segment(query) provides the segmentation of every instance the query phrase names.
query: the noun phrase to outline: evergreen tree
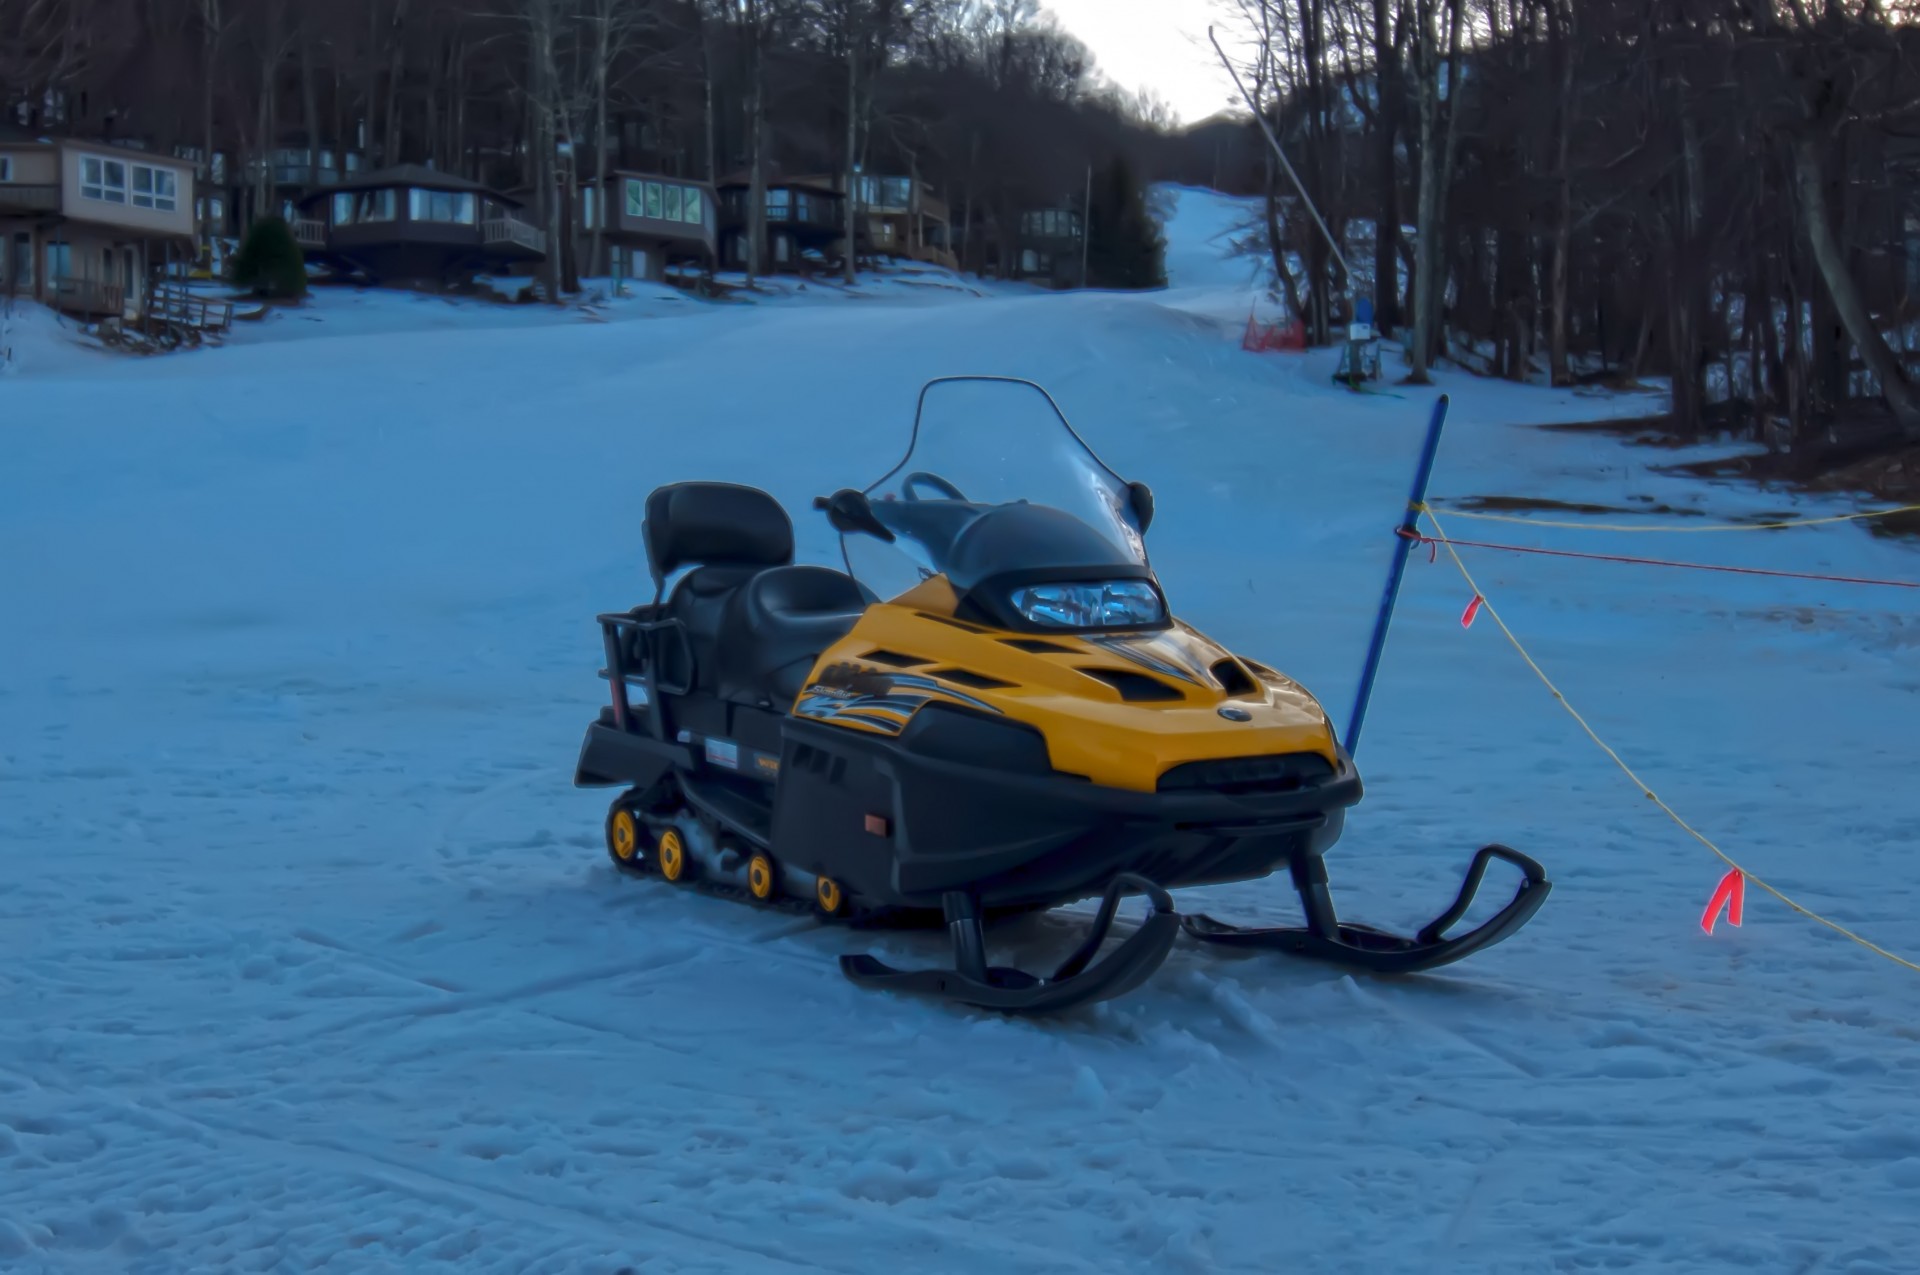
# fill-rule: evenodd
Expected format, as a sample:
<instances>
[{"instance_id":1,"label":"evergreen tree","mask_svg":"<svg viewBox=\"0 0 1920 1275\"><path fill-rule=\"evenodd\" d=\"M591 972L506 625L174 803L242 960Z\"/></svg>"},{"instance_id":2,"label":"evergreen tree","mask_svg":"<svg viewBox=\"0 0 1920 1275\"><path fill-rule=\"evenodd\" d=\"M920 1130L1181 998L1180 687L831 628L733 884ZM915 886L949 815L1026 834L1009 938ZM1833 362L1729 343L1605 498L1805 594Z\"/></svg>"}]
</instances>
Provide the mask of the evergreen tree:
<instances>
[{"instance_id":1,"label":"evergreen tree","mask_svg":"<svg viewBox=\"0 0 1920 1275\"><path fill-rule=\"evenodd\" d=\"M233 281L240 286L251 288L256 296L269 299L298 299L307 292L307 276L302 252L288 224L279 217L267 216L257 221L250 227L233 262Z\"/></svg>"},{"instance_id":2,"label":"evergreen tree","mask_svg":"<svg viewBox=\"0 0 1920 1275\"><path fill-rule=\"evenodd\" d=\"M1147 207L1145 193L1124 156L1117 156L1095 179L1089 213L1087 256L1087 286L1126 289L1158 288L1165 285L1164 255L1165 241L1161 228Z\"/></svg>"}]
</instances>

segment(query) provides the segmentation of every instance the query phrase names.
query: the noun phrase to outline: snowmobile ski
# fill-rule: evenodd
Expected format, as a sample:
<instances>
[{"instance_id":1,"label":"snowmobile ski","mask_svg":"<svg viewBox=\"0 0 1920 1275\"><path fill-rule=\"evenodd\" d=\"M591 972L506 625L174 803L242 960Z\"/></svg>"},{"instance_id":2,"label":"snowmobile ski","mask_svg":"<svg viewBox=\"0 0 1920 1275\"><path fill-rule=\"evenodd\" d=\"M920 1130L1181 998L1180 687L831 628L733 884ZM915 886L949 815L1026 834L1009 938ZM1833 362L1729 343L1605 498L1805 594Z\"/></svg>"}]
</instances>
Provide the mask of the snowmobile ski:
<instances>
[{"instance_id":1,"label":"snowmobile ski","mask_svg":"<svg viewBox=\"0 0 1920 1275\"><path fill-rule=\"evenodd\" d=\"M1148 979L1165 960L1179 931L1179 919L1167 891L1142 877L1124 873L1108 885L1086 939L1047 979L1020 970L987 965L978 907L966 892L949 892L942 903L954 949L954 969L899 970L867 954L841 956L841 971L859 986L934 996L974 1007L1025 1016L1053 1014L1126 994ZM1151 909L1144 923L1103 959L1092 962L1111 929L1122 895L1134 891L1147 896Z\"/></svg>"},{"instance_id":2,"label":"snowmobile ski","mask_svg":"<svg viewBox=\"0 0 1920 1275\"><path fill-rule=\"evenodd\" d=\"M1223 946L1269 950L1331 962L1359 971L1382 974L1414 973L1449 964L1504 940L1524 926L1544 902L1552 886L1539 862L1504 845L1483 846L1475 855L1453 905L1410 938L1366 926L1340 922L1335 913L1323 860L1317 857L1294 860L1292 874L1307 919L1306 927L1238 927L1199 913L1181 918L1184 931L1200 941ZM1443 936L1471 907L1490 862L1496 858L1520 868L1524 876L1511 901L1489 921L1455 938Z\"/></svg>"}]
</instances>

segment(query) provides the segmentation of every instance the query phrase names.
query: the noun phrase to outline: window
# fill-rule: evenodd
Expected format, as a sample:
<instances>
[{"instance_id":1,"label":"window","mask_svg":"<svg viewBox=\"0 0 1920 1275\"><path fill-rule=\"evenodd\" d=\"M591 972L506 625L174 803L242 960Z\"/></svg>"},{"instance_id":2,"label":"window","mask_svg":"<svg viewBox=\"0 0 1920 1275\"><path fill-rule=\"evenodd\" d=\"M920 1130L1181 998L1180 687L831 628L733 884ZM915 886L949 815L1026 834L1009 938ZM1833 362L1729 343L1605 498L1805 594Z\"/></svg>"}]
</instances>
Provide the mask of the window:
<instances>
[{"instance_id":1,"label":"window","mask_svg":"<svg viewBox=\"0 0 1920 1275\"><path fill-rule=\"evenodd\" d=\"M661 183L649 181L645 183L645 204L644 217L657 220L662 219L664 214L664 191Z\"/></svg>"},{"instance_id":2,"label":"window","mask_svg":"<svg viewBox=\"0 0 1920 1275\"><path fill-rule=\"evenodd\" d=\"M667 185L664 190L664 215L667 220L679 222L682 218L682 202L683 188L675 185Z\"/></svg>"},{"instance_id":3,"label":"window","mask_svg":"<svg viewBox=\"0 0 1920 1275\"><path fill-rule=\"evenodd\" d=\"M135 164L132 168L132 204L137 207L166 212L176 211L177 202L177 175L174 170Z\"/></svg>"},{"instance_id":4,"label":"window","mask_svg":"<svg viewBox=\"0 0 1920 1275\"><path fill-rule=\"evenodd\" d=\"M791 252L792 244L790 239L784 234L774 238L775 257L776 263L785 264L791 260Z\"/></svg>"},{"instance_id":5,"label":"window","mask_svg":"<svg viewBox=\"0 0 1920 1275\"><path fill-rule=\"evenodd\" d=\"M584 228L591 229L595 228L596 204L597 189L590 185L582 188L581 192L582 224Z\"/></svg>"},{"instance_id":6,"label":"window","mask_svg":"<svg viewBox=\"0 0 1920 1275\"><path fill-rule=\"evenodd\" d=\"M1025 213L1022 218L1022 229L1025 234L1035 237L1058 238L1076 238L1079 233L1079 213L1067 210L1042 210Z\"/></svg>"},{"instance_id":7,"label":"window","mask_svg":"<svg viewBox=\"0 0 1920 1275\"><path fill-rule=\"evenodd\" d=\"M333 196L331 202L331 219L333 226L350 226L355 221L356 195L352 193L340 193Z\"/></svg>"},{"instance_id":8,"label":"window","mask_svg":"<svg viewBox=\"0 0 1920 1275\"><path fill-rule=\"evenodd\" d=\"M12 156L0 155L0 183L13 181L13 161Z\"/></svg>"},{"instance_id":9,"label":"window","mask_svg":"<svg viewBox=\"0 0 1920 1275\"><path fill-rule=\"evenodd\" d=\"M361 193L357 207L358 219L363 222L392 221L397 219L397 191L389 188Z\"/></svg>"},{"instance_id":10,"label":"window","mask_svg":"<svg viewBox=\"0 0 1920 1275\"><path fill-rule=\"evenodd\" d=\"M684 190L682 204L682 220L694 225L704 226L705 222L702 201L702 192L694 188L688 188Z\"/></svg>"},{"instance_id":11,"label":"window","mask_svg":"<svg viewBox=\"0 0 1920 1275\"><path fill-rule=\"evenodd\" d=\"M409 190L409 216L412 221L470 225L476 224L475 198L471 193L424 190L418 188Z\"/></svg>"},{"instance_id":12,"label":"window","mask_svg":"<svg viewBox=\"0 0 1920 1275\"><path fill-rule=\"evenodd\" d=\"M626 216L634 218L644 217L644 183L636 179L628 179L625 183L624 199Z\"/></svg>"},{"instance_id":13,"label":"window","mask_svg":"<svg viewBox=\"0 0 1920 1275\"><path fill-rule=\"evenodd\" d=\"M81 194L83 198L122 204L126 203L127 167L123 162L90 156L81 156Z\"/></svg>"},{"instance_id":14,"label":"window","mask_svg":"<svg viewBox=\"0 0 1920 1275\"><path fill-rule=\"evenodd\" d=\"M768 190L766 194L766 216L770 219L784 220L790 216L790 191L783 189Z\"/></svg>"}]
</instances>

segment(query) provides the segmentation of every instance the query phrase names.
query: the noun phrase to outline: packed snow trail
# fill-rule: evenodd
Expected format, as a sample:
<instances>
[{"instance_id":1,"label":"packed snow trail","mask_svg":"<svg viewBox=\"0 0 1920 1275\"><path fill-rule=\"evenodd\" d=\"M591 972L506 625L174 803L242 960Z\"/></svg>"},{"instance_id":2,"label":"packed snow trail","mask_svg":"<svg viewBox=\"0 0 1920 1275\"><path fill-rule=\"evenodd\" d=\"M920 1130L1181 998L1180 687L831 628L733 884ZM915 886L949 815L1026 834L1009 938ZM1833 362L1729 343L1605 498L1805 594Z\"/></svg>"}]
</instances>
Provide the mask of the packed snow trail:
<instances>
[{"instance_id":1,"label":"packed snow trail","mask_svg":"<svg viewBox=\"0 0 1920 1275\"><path fill-rule=\"evenodd\" d=\"M1696 923L1720 866L1634 793L1485 624L1463 632L1458 573L1414 559L1359 760L1369 791L1329 860L1346 917L1409 928L1442 908L1475 846L1502 839L1545 861L1556 891L1527 931L1457 967L1397 984L1183 947L1141 992L1061 1021L1018 1023L853 989L832 957L868 946L900 964L941 959L939 935L856 935L616 876L599 842L606 795L568 786L582 727L601 701L594 613L642 600L641 500L658 483L705 477L766 485L794 513L803 559L828 561L833 538L808 499L880 475L904 450L914 393L929 376L979 370L1039 379L1114 468L1155 488L1151 551L1176 611L1216 638L1299 677L1345 714L1429 397L1356 398L1328 384L1331 355L1242 355L1234 280L1177 275L1163 295L792 294L757 308L638 300L601 323L449 305L437 331L374 320L401 303L328 297L221 350L155 360L25 361L0 394L0 1158L0 1270L884 1271L1905 1270L1920 1236L1920 982L1761 899L1709 940ZM1918 951L1911 734L1920 625L1909 602L1819 586L1468 554L1476 575L1569 697L1676 808L1782 889L1896 950ZM1434 496L1523 495L1633 509L1662 503L1727 517L1846 508L1652 474L1675 455L1523 426L1654 407L1458 378ZM1915 551L1850 526L1714 539L1715 561L1911 578ZM1292 891L1277 881L1183 893L1180 906L1243 922L1291 919ZM996 953L1035 967L1069 946L1064 916L1031 919L995 936ZM1181 263L1189 215L1218 227L1218 202L1187 194L1172 231Z\"/></svg>"}]
</instances>

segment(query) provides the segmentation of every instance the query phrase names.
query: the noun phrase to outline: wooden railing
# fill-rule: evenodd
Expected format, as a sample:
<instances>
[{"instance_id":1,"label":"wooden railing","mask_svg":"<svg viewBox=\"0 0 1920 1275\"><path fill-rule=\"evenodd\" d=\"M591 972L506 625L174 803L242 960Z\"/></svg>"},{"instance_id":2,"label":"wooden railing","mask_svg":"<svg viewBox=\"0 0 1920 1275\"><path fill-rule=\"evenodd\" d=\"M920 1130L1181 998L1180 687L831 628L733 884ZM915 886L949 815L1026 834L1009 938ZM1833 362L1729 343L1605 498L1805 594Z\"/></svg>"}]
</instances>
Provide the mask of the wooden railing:
<instances>
[{"instance_id":1,"label":"wooden railing","mask_svg":"<svg viewBox=\"0 0 1920 1275\"><path fill-rule=\"evenodd\" d=\"M202 332L224 332L232 325L234 302L207 298L178 283L154 284L144 315L148 326L172 324Z\"/></svg>"},{"instance_id":2,"label":"wooden railing","mask_svg":"<svg viewBox=\"0 0 1920 1275\"><path fill-rule=\"evenodd\" d=\"M327 226L324 220L301 218L293 220L291 228L296 242L303 248L319 249L326 247L327 233Z\"/></svg>"},{"instance_id":3,"label":"wooden railing","mask_svg":"<svg viewBox=\"0 0 1920 1275\"><path fill-rule=\"evenodd\" d=\"M121 315L125 313L126 289L118 283L71 277L59 277L51 281L49 293L54 308L74 315Z\"/></svg>"},{"instance_id":4,"label":"wooden railing","mask_svg":"<svg viewBox=\"0 0 1920 1275\"><path fill-rule=\"evenodd\" d=\"M546 250L546 232L515 218L494 218L481 222L482 241L487 245L512 244L543 255Z\"/></svg>"},{"instance_id":5,"label":"wooden railing","mask_svg":"<svg viewBox=\"0 0 1920 1275\"><path fill-rule=\"evenodd\" d=\"M55 211L60 207L60 187L55 184L34 184L0 183L0 210Z\"/></svg>"}]
</instances>

